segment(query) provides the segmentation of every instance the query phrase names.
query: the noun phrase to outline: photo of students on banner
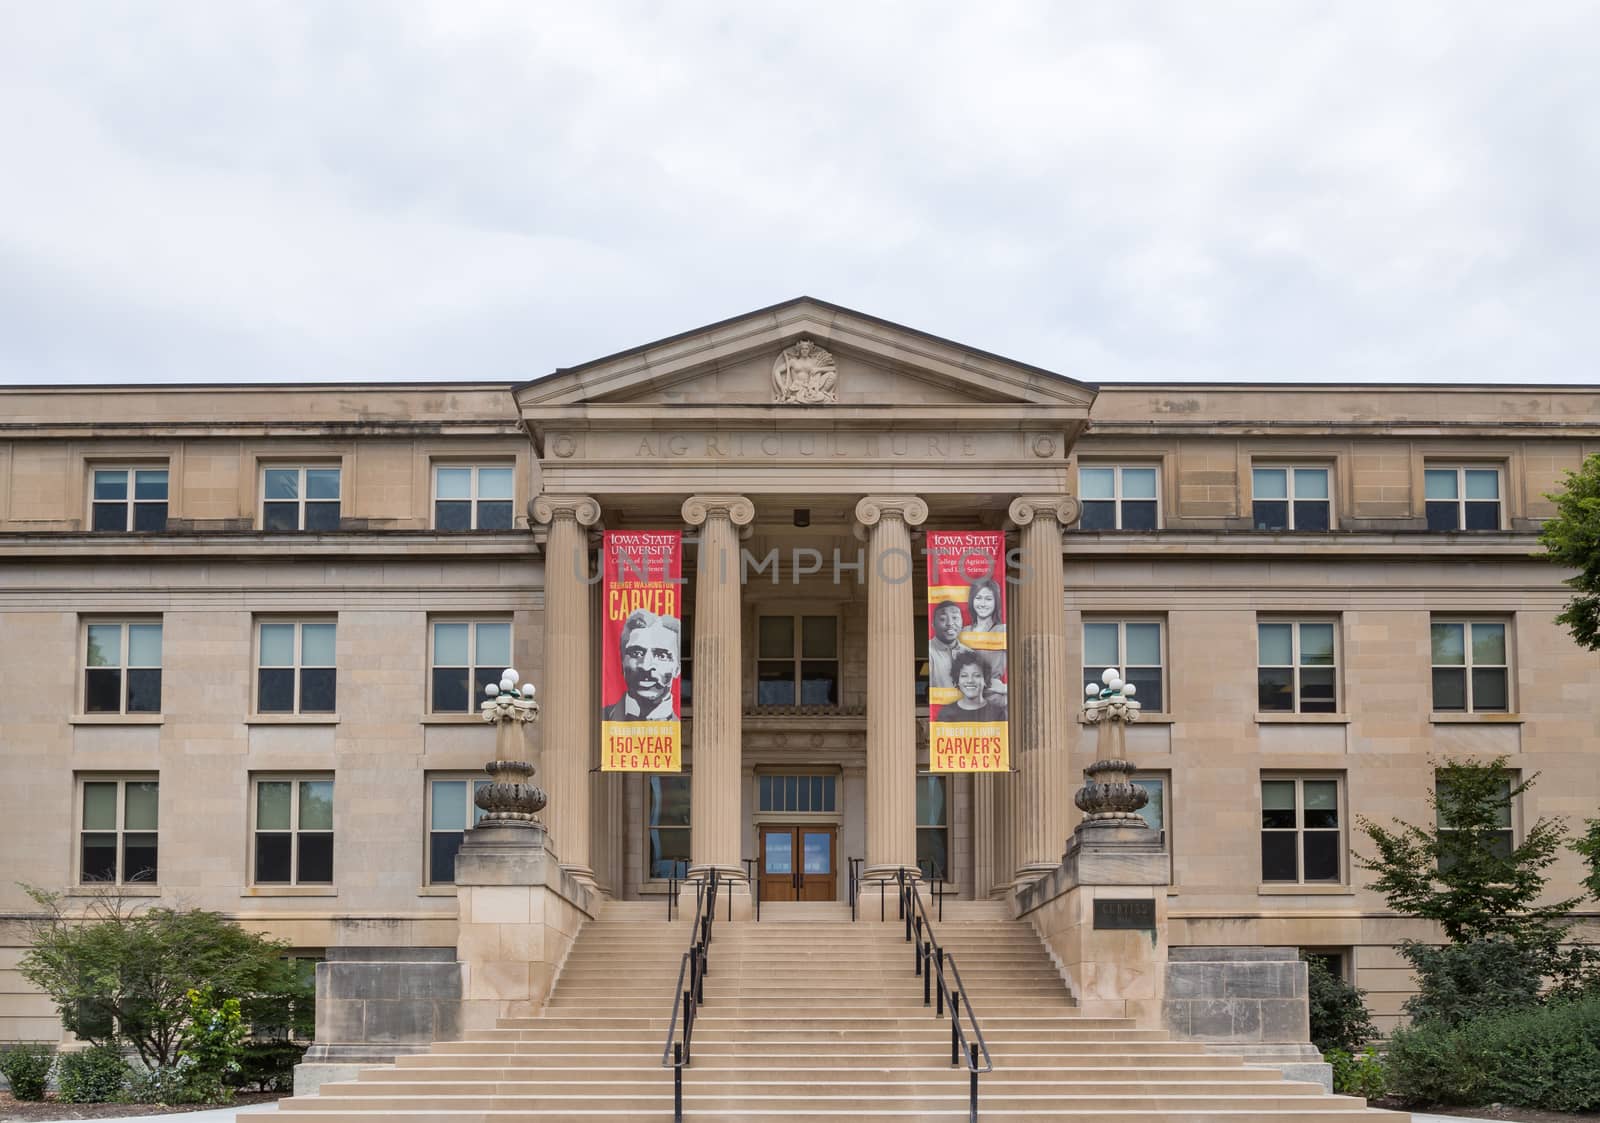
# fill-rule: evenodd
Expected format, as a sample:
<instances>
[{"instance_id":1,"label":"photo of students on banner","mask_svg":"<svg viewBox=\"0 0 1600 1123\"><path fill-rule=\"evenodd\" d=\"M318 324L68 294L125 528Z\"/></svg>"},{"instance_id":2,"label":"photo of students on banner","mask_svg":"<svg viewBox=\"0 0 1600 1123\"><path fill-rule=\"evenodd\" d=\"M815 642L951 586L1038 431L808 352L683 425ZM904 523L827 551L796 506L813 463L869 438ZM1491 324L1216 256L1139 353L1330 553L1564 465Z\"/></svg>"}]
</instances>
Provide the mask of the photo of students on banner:
<instances>
[{"instance_id":1,"label":"photo of students on banner","mask_svg":"<svg viewBox=\"0 0 1600 1123\"><path fill-rule=\"evenodd\" d=\"M1009 771L1008 707L1004 569L1004 533L996 532L928 532L927 537L928 571L930 771Z\"/></svg>"},{"instance_id":2,"label":"photo of students on banner","mask_svg":"<svg viewBox=\"0 0 1600 1123\"><path fill-rule=\"evenodd\" d=\"M606 532L603 537L604 617L602 668L601 767L603 771L674 772L681 771L680 676L682 664L681 581L681 534L674 532Z\"/></svg>"}]
</instances>

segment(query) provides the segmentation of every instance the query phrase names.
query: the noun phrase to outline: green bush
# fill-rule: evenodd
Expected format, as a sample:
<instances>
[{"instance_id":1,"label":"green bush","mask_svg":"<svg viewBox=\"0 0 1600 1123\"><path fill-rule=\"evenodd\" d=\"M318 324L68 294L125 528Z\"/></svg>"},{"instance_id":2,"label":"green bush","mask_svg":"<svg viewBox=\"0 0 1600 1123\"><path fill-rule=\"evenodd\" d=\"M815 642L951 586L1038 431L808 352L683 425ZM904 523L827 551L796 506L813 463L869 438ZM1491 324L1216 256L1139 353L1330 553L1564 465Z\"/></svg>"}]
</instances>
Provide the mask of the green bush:
<instances>
[{"instance_id":1,"label":"green bush","mask_svg":"<svg viewBox=\"0 0 1600 1123\"><path fill-rule=\"evenodd\" d=\"M299 1063L307 1048L305 1044L284 1040L270 1041L249 1041L245 1043L240 1062L240 1070L228 1081L235 1086L261 1092L280 1091L287 1092L292 1089L294 1066Z\"/></svg>"},{"instance_id":2,"label":"green bush","mask_svg":"<svg viewBox=\"0 0 1600 1123\"><path fill-rule=\"evenodd\" d=\"M1415 969L1418 991L1403 1007L1414 1024L1437 1021L1451 1025L1538 1004L1548 956L1545 949L1508 939L1491 938L1465 943L1433 946L1412 942L1403 943L1399 950Z\"/></svg>"},{"instance_id":3,"label":"green bush","mask_svg":"<svg viewBox=\"0 0 1600 1123\"><path fill-rule=\"evenodd\" d=\"M40 1101L44 1099L49 1074L54 1061L54 1047L45 1043L20 1043L0 1048L0 1071L9 1083L12 1096L19 1101Z\"/></svg>"},{"instance_id":4,"label":"green bush","mask_svg":"<svg viewBox=\"0 0 1600 1123\"><path fill-rule=\"evenodd\" d=\"M1307 962L1308 974L1311 1042L1324 1053L1335 1050L1353 1053L1378 1034L1364 1003L1364 993L1342 978L1330 972L1320 958L1301 956Z\"/></svg>"},{"instance_id":5,"label":"green bush","mask_svg":"<svg viewBox=\"0 0 1600 1123\"><path fill-rule=\"evenodd\" d=\"M130 1083L131 1072L118 1049L108 1045L96 1045L82 1051L63 1053L58 1060L58 1094L61 1101L68 1103L106 1103L123 1101Z\"/></svg>"},{"instance_id":6,"label":"green bush","mask_svg":"<svg viewBox=\"0 0 1600 1123\"><path fill-rule=\"evenodd\" d=\"M232 1099L232 1088L223 1082L241 1070L240 1061L246 1032L240 1013L240 1001L236 998L219 999L208 989L192 989L185 994L190 1018L181 1036L180 1062L192 1062L194 1087L204 1103Z\"/></svg>"},{"instance_id":7,"label":"green bush","mask_svg":"<svg viewBox=\"0 0 1600 1123\"><path fill-rule=\"evenodd\" d=\"M1411 1104L1479 1105L1494 1102L1553 1111L1578 1112L1600 1110L1600 997L1581 1001L1519 1010L1482 1017L1452 1025L1435 1021L1396 1031L1391 1039L1388 1058L1391 1089Z\"/></svg>"},{"instance_id":8,"label":"green bush","mask_svg":"<svg viewBox=\"0 0 1600 1123\"><path fill-rule=\"evenodd\" d=\"M1387 1073L1384 1062L1379 1058L1374 1047L1369 1046L1357 1054L1337 1048L1326 1051L1323 1058L1332 1066L1333 1090L1339 1094L1357 1096L1370 1100L1381 1098L1387 1092Z\"/></svg>"}]
</instances>

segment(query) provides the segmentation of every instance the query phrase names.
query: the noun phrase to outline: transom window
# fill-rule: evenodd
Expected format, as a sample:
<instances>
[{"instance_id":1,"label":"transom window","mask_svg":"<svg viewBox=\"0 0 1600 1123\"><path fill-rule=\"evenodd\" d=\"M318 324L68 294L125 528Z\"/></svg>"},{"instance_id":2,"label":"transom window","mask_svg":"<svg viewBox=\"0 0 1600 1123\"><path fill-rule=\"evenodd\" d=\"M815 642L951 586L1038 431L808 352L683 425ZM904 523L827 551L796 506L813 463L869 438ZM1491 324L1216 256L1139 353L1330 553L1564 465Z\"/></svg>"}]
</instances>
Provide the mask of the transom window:
<instances>
[{"instance_id":1,"label":"transom window","mask_svg":"<svg viewBox=\"0 0 1600 1123\"><path fill-rule=\"evenodd\" d=\"M1277 466L1252 468L1252 503L1254 529L1265 531L1288 530L1313 531L1329 531L1331 524L1331 505L1328 467Z\"/></svg>"},{"instance_id":2,"label":"transom window","mask_svg":"<svg viewBox=\"0 0 1600 1123\"><path fill-rule=\"evenodd\" d=\"M1425 510L1429 531L1498 530L1502 528L1500 470L1492 466L1430 466L1425 469Z\"/></svg>"},{"instance_id":3,"label":"transom window","mask_svg":"<svg viewBox=\"0 0 1600 1123\"><path fill-rule=\"evenodd\" d=\"M1145 620L1107 621L1086 619L1083 626L1084 644L1084 682L1098 681L1106 668L1119 668L1125 681L1136 686L1136 698L1145 712L1164 712L1162 625L1161 621Z\"/></svg>"},{"instance_id":4,"label":"transom window","mask_svg":"<svg viewBox=\"0 0 1600 1123\"><path fill-rule=\"evenodd\" d=\"M1506 712L1510 709L1507 625L1504 621L1459 620L1436 620L1431 623L1432 680L1433 710L1437 712Z\"/></svg>"},{"instance_id":5,"label":"transom window","mask_svg":"<svg viewBox=\"0 0 1600 1123\"><path fill-rule=\"evenodd\" d=\"M337 625L332 621L261 621L258 628L257 712L291 714L334 713L336 708L337 676L335 653Z\"/></svg>"},{"instance_id":6,"label":"transom window","mask_svg":"<svg viewBox=\"0 0 1600 1123\"><path fill-rule=\"evenodd\" d=\"M434 524L436 529L446 531L489 530L510 530L513 526L514 470L512 466L439 466L434 468Z\"/></svg>"},{"instance_id":7,"label":"transom window","mask_svg":"<svg viewBox=\"0 0 1600 1123\"><path fill-rule=\"evenodd\" d=\"M83 778L81 785L79 877L80 883L153 884L158 881L158 781L152 778Z\"/></svg>"},{"instance_id":8,"label":"transom window","mask_svg":"<svg viewBox=\"0 0 1600 1123\"><path fill-rule=\"evenodd\" d=\"M656 774L647 776L648 796L647 818L648 878L666 878L685 875L689 863L691 834L690 775L686 773L674 774Z\"/></svg>"},{"instance_id":9,"label":"transom window","mask_svg":"<svg viewBox=\"0 0 1600 1123\"><path fill-rule=\"evenodd\" d=\"M476 825L486 813L473 802L476 792L489 784L491 780L466 777L431 778L428 783L428 804L427 883L434 885L454 885L455 862L468 828Z\"/></svg>"},{"instance_id":10,"label":"transom window","mask_svg":"<svg viewBox=\"0 0 1600 1123\"><path fill-rule=\"evenodd\" d=\"M1264 712L1336 713L1337 709L1335 626L1332 621L1264 621L1258 623L1258 706Z\"/></svg>"},{"instance_id":11,"label":"transom window","mask_svg":"<svg viewBox=\"0 0 1600 1123\"><path fill-rule=\"evenodd\" d=\"M260 778L255 781L254 878L255 884L331 884L333 879L333 779L329 777Z\"/></svg>"},{"instance_id":12,"label":"transom window","mask_svg":"<svg viewBox=\"0 0 1600 1123\"><path fill-rule=\"evenodd\" d=\"M336 466L276 466L263 469L262 526L267 531L335 531L339 529L341 506L341 469Z\"/></svg>"},{"instance_id":13,"label":"transom window","mask_svg":"<svg viewBox=\"0 0 1600 1123\"><path fill-rule=\"evenodd\" d=\"M763 775L758 778L758 810L764 812L822 812L831 813L836 811L836 775Z\"/></svg>"},{"instance_id":14,"label":"transom window","mask_svg":"<svg viewBox=\"0 0 1600 1123\"><path fill-rule=\"evenodd\" d=\"M1083 509L1079 526L1085 530L1156 530L1158 525L1158 468L1154 466L1084 466L1079 467L1079 486Z\"/></svg>"},{"instance_id":15,"label":"transom window","mask_svg":"<svg viewBox=\"0 0 1600 1123\"><path fill-rule=\"evenodd\" d=\"M164 467L139 467L94 468L92 475L92 529L97 532L160 532L166 529L168 509L168 470Z\"/></svg>"},{"instance_id":16,"label":"transom window","mask_svg":"<svg viewBox=\"0 0 1600 1123\"><path fill-rule=\"evenodd\" d=\"M949 840L950 818L947 777L940 774L921 774L916 777L917 843L917 862L923 878L931 882L952 880L949 859L950 849Z\"/></svg>"},{"instance_id":17,"label":"transom window","mask_svg":"<svg viewBox=\"0 0 1600 1123\"><path fill-rule=\"evenodd\" d=\"M85 628L84 712L110 714L159 713L161 709L162 679L162 624L158 621L89 622Z\"/></svg>"},{"instance_id":18,"label":"transom window","mask_svg":"<svg viewBox=\"0 0 1600 1123\"><path fill-rule=\"evenodd\" d=\"M837 706L839 702L837 617L830 615L762 616L758 618L757 705Z\"/></svg>"},{"instance_id":19,"label":"transom window","mask_svg":"<svg viewBox=\"0 0 1600 1123\"><path fill-rule=\"evenodd\" d=\"M431 713L473 713L485 698L484 689L487 684L498 682L503 671L511 665L511 625L509 621L451 621L437 620L432 623Z\"/></svg>"},{"instance_id":20,"label":"transom window","mask_svg":"<svg viewBox=\"0 0 1600 1123\"><path fill-rule=\"evenodd\" d=\"M1342 876L1341 849L1340 780L1332 777L1263 778L1262 783L1262 882L1340 883Z\"/></svg>"}]
</instances>

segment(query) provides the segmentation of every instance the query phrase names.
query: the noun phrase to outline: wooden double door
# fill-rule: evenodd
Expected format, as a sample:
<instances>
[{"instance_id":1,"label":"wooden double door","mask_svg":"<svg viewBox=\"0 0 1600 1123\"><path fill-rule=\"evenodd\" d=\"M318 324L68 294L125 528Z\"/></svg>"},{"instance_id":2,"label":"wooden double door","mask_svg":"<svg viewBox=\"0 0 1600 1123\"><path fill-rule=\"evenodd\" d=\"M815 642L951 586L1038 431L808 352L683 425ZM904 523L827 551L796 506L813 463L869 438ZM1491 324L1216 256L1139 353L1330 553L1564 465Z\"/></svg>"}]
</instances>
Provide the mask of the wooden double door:
<instances>
[{"instance_id":1,"label":"wooden double door","mask_svg":"<svg viewBox=\"0 0 1600 1123\"><path fill-rule=\"evenodd\" d=\"M833 901L837 899L836 826L760 825L758 829L760 848L760 892L762 901Z\"/></svg>"}]
</instances>

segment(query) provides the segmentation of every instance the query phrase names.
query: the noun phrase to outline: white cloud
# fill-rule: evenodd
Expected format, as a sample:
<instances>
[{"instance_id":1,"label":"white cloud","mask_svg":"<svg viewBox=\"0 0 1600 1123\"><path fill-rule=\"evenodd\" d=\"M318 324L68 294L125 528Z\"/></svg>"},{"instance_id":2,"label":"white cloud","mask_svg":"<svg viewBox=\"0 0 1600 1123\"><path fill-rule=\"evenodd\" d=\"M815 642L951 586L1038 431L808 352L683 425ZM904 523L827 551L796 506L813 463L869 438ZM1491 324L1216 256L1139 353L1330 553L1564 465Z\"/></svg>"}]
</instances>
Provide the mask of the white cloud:
<instances>
[{"instance_id":1,"label":"white cloud","mask_svg":"<svg viewBox=\"0 0 1600 1123\"><path fill-rule=\"evenodd\" d=\"M1143 378L1595 381L1598 141L1588 111L1600 101L1600 9L1556 0L1514 13L1490 4L1339 5L836 3L799 4L204 4L53 6L6 3L0 114L0 381L527 378L804 292L1091 381Z\"/></svg>"}]
</instances>

